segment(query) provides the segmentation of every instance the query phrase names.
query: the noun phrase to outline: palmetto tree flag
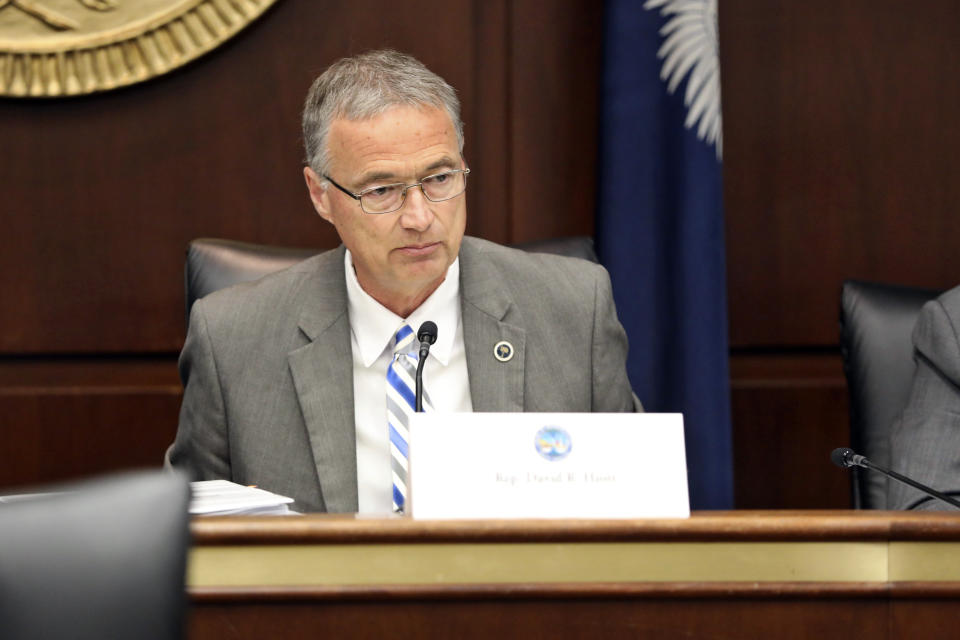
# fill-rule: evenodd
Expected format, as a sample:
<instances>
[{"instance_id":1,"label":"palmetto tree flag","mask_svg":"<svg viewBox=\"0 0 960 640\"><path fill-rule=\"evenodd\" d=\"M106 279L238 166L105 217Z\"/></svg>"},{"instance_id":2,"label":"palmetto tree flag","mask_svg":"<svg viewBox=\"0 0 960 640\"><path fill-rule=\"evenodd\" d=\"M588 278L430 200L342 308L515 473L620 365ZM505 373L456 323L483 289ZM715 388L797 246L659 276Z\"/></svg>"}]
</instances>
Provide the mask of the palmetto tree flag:
<instances>
[{"instance_id":1,"label":"palmetto tree flag","mask_svg":"<svg viewBox=\"0 0 960 640\"><path fill-rule=\"evenodd\" d=\"M683 412L692 509L732 508L733 493L721 167L722 141L716 0L608 0L606 4L602 91L597 250L611 275L618 311L631 341L628 369L632 385L648 411Z\"/></svg>"}]
</instances>

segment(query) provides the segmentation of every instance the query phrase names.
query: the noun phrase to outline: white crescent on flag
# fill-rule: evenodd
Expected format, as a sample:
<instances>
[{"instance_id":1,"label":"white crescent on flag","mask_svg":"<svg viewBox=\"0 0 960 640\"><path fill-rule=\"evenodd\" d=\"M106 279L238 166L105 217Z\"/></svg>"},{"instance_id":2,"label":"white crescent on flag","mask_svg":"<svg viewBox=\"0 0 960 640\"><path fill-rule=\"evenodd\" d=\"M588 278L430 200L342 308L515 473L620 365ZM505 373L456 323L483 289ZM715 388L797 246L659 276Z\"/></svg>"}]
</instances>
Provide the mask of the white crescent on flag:
<instances>
[{"instance_id":1,"label":"white crescent on flag","mask_svg":"<svg viewBox=\"0 0 960 640\"><path fill-rule=\"evenodd\" d=\"M687 107L686 128L691 129L696 125L697 138L715 146L718 159L722 158L722 124L717 11L717 0L647 0L643 7L648 10L660 10L660 14L669 18L659 32L663 42L656 56L664 62L660 74L661 79L667 82L667 91L672 94L686 76L687 82L683 103Z\"/></svg>"}]
</instances>

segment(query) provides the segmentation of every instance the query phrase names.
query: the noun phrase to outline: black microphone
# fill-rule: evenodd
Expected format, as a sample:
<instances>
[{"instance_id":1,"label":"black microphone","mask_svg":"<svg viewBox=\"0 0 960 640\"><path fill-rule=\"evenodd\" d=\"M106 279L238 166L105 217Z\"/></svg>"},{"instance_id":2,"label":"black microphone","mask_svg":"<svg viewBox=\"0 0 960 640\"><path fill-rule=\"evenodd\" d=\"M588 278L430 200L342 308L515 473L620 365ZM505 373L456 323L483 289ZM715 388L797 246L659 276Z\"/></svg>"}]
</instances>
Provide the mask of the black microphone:
<instances>
[{"instance_id":1,"label":"black microphone","mask_svg":"<svg viewBox=\"0 0 960 640\"><path fill-rule=\"evenodd\" d=\"M425 321L421 325L418 331L417 336L420 342L419 357L415 380L415 396L416 412L422 412L422 395L423 391L422 376L423 367L428 356L430 347L436 340L438 331L437 326L433 321Z\"/></svg>"},{"instance_id":2,"label":"black microphone","mask_svg":"<svg viewBox=\"0 0 960 640\"><path fill-rule=\"evenodd\" d=\"M842 468L848 468L857 466L877 471L894 479L909 485L931 496L960 508L960 502L923 484L896 472L884 468L871 462L864 456L857 454L850 448L837 448L832 451L830 456L833 463Z\"/></svg>"}]
</instances>

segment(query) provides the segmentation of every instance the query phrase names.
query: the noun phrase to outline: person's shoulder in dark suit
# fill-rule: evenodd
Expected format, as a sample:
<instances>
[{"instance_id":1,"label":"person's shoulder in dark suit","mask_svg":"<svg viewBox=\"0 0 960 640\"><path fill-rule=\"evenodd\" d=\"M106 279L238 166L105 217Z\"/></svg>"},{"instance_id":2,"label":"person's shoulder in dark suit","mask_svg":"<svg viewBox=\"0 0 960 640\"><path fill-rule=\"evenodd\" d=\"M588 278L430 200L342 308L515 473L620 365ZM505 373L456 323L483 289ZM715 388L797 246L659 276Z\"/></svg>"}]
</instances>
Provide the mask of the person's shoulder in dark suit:
<instances>
[{"instance_id":1,"label":"person's shoulder in dark suit","mask_svg":"<svg viewBox=\"0 0 960 640\"><path fill-rule=\"evenodd\" d=\"M924 305L913 331L914 357L917 366L907 406L894 427L891 438L891 459L893 469L945 493L960 495L960 287L956 287ZM889 505L891 509L914 509L945 510L953 507L898 482L889 481Z\"/></svg>"}]
</instances>

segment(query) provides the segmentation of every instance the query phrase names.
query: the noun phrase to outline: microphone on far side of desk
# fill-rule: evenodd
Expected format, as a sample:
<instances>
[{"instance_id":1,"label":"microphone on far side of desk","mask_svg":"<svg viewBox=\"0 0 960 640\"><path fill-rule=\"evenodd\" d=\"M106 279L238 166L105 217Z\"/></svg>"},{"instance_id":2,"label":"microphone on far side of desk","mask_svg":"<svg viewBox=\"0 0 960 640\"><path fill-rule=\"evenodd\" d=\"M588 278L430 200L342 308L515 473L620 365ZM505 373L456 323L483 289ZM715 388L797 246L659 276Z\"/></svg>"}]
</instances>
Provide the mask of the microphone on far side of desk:
<instances>
[{"instance_id":1,"label":"microphone on far side of desk","mask_svg":"<svg viewBox=\"0 0 960 640\"><path fill-rule=\"evenodd\" d=\"M429 320L422 323L417 333L417 337L420 342L419 356L415 379L415 408L416 412L422 412L422 396L423 392L422 373L425 362L429 354L429 350L432 344L436 341L438 332L437 324Z\"/></svg>"},{"instance_id":2,"label":"microphone on far side of desk","mask_svg":"<svg viewBox=\"0 0 960 640\"><path fill-rule=\"evenodd\" d=\"M848 468L857 466L876 471L917 489L928 495L941 500L960 509L960 502L953 498L935 490L930 487L896 472L884 468L869 461L865 456L857 454L851 448L836 448L830 453L831 461L840 468Z\"/></svg>"}]
</instances>

